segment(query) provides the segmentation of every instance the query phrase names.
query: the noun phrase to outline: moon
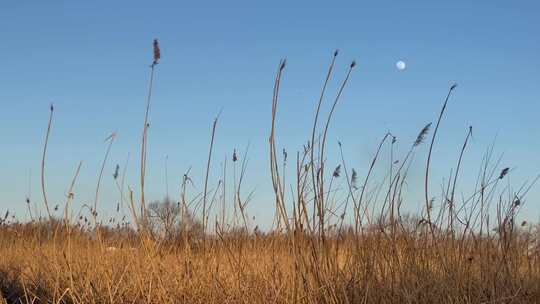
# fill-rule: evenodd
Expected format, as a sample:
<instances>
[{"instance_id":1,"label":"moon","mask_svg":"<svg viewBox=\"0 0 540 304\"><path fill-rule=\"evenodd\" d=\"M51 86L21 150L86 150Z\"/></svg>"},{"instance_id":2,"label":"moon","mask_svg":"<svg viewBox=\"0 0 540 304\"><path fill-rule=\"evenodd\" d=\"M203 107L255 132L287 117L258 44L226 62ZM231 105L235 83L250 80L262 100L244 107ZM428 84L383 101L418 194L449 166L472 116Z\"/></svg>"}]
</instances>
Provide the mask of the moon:
<instances>
[{"instance_id":1,"label":"moon","mask_svg":"<svg viewBox=\"0 0 540 304\"><path fill-rule=\"evenodd\" d=\"M405 62L400 60L400 62L399 60L396 64L396 68L401 71L405 70L406 68L406 64Z\"/></svg>"}]
</instances>

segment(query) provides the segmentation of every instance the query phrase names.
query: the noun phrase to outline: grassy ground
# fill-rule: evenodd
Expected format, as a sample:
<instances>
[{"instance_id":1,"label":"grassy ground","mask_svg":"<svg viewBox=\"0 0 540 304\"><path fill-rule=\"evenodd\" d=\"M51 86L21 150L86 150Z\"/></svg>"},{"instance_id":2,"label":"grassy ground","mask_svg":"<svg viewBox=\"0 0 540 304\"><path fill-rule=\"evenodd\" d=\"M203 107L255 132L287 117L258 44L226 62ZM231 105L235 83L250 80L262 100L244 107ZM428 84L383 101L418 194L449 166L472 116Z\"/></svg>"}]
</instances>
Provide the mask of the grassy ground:
<instances>
[{"instance_id":1,"label":"grassy ground","mask_svg":"<svg viewBox=\"0 0 540 304\"><path fill-rule=\"evenodd\" d=\"M203 241L157 241L150 237L118 238L108 235L100 242L77 230L52 229L51 225L33 225L5 226L0 230L0 290L7 303L284 303L537 303L540 298L540 255L530 249L531 236L525 233L516 234L506 251L496 238L475 239L467 238L463 240L440 236L435 240L430 239L428 230L420 228L396 235L394 240L381 231L373 231L358 237L347 234L324 241L304 235L250 235L235 234L210 237Z\"/></svg>"}]
</instances>

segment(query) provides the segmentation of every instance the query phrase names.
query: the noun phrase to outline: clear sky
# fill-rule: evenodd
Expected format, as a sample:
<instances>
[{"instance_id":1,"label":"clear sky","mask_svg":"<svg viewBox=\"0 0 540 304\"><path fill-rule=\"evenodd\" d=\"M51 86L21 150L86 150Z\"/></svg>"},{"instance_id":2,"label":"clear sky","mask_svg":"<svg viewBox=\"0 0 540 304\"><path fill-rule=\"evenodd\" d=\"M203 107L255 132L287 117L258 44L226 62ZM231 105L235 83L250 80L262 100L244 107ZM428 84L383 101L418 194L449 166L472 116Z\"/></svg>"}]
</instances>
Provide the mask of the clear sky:
<instances>
[{"instance_id":1,"label":"clear sky","mask_svg":"<svg viewBox=\"0 0 540 304\"><path fill-rule=\"evenodd\" d=\"M214 1L23 1L5 0L0 2L0 141L0 208L13 210L24 217L24 199L29 190L33 201L41 204L39 167L50 102L56 106L47 164L48 192L52 203L63 201L77 163L84 161L76 192L76 204L92 201L100 166L106 147L103 141L115 129L119 135L106 168L99 205L112 212L118 197L111 176L117 163L123 164L130 153L127 183L138 191L138 156L153 38L159 38L163 58L157 68L150 129L147 191L153 200L165 196L165 158L168 154L169 191L176 196L181 175L190 167L198 192L202 189L212 119L222 109L218 130L211 182L215 187L222 160L251 143L245 192L256 189L249 213L267 223L273 214L267 148L273 79L280 58L287 57L288 63L284 76L278 122L279 145L288 149L291 156L307 140L318 94L333 50L340 49L335 78L329 87L332 95L351 60L359 62L336 112L329 136L329 162L337 163L337 140L343 142L349 164L363 176L379 139L388 131L395 133L404 151L427 122L435 120L448 87L455 81L459 84L442 125L433 160L433 195L439 194L440 183L454 165L469 124L474 127L474 137L464 161L462 188L474 181L482 155L496 137L496 154L505 153L501 165L513 168L511 179L517 185L540 174L540 92L537 87L540 82L540 4L536 1ZM530 193L525 215L534 221L540 217L538 186ZM420 192L421 166L412 171L410 208L417 209L422 205L414 199ZM406 71L397 71L395 64L400 59L407 63ZM425 160L426 147L417 154L418 166Z\"/></svg>"}]
</instances>

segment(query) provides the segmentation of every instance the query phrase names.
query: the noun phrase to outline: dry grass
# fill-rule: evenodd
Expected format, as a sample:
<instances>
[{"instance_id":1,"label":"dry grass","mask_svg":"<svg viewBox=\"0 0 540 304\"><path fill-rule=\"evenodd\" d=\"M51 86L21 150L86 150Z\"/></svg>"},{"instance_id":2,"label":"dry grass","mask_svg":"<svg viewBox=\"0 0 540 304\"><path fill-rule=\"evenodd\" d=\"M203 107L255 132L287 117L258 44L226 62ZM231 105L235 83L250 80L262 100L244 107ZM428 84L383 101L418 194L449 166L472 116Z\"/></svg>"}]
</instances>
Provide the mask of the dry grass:
<instances>
[{"instance_id":1,"label":"dry grass","mask_svg":"<svg viewBox=\"0 0 540 304\"><path fill-rule=\"evenodd\" d=\"M468 195L456 189L463 155L472 132L470 127L459 154L456 170L438 196L431 198L429 172L433 148L454 84L446 97L431 139L425 169L425 207L415 216L404 216L402 208L408 172L417 149L429 134L431 123L422 128L401 162L395 161L394 150L399 141L388 132L381 141L364 177L348 166L340 142L341 164L327 171L325 147L332 117L356 63L350 64L336 94L323 127L319 126L328 83L332 78L338 52L334 53L317 105L309 142L289 160L287 150L278 155L276 129L281 78L285 68L285 59L279 63L274 86L269 144L269 159L276 212L274 226L266 233L249 224L246 207L252 195L244 197L241 188L246 168L247 151L241 156L233 154L233 202L226 202L226 161L216 188L209 186L209 173L218 119L213 124L203 193L191 195L189 171L184 174L178 202L165 201L161 204L146 204L144 196L146 160L153 79L161 53L155 40L143 131L141 136L140 201L136 201L133 188L124 193L124 167L121 182L118 181L120 166L116 166L114 179L122 201L116 209L124 208L124 197L132 221L103 225L97 218L99 186L114 136L110 138L97 183L94 207L86 206L81 214L73 214L70 208L80 163L71 184L62 221L53 216L48 205L45 186L46 151L52 123L52 106L42 157L42 188L44 205L48 218L22 223L11 218L8 212L0 222L0 296L7 303L540 303L540 256L538 232L531 224L516 222L516 216L523 204L525 196L536 180L515 190L509 185L500 190L498 186L512 170L499 167L499 161L493 161L493 148L484 157L474 190ZM388 145L392 157L386 178L376 185L371 182L373 171ZM285 183L288 162L295 164L296 175ZM341 196L335 195L337 179L344 179ZM233 218L228 214L226 205L234 207ZM241 165L238 176L236 164L241 157Z\"/></svg>"},{"instance_id":2,"label":"dry grass","mask_svg":"<svg viewBox=\"0 0 540 304\"><path fill-rule=\"evenodd\" d=\"M206 249L194 243L164 244L147 239L106 240L101 244L80 233L57 232L57 235L40 235L35 229L49 229L32 226L3 228L1 232L0 267L1 276L0 289L8 302L39 303L321 303L487 303L499 301L503 303L536 303L540 297L540 261L538 255L529 253L527 239L519 238L512 242L510 251L501 251L496 242L485 239L468 239L457 244L447 241L435 242L434 246L427 243L428 231L399 235L394 242L377 230L358 238L350 234L328 242L328 256L313 256L312 248L317 241L306 236L285 236L281 235L251 236L231 235L222 239L207 240ZM114 243L116 249L110 248L108 242Z\"/></svg>"}]
</instances>

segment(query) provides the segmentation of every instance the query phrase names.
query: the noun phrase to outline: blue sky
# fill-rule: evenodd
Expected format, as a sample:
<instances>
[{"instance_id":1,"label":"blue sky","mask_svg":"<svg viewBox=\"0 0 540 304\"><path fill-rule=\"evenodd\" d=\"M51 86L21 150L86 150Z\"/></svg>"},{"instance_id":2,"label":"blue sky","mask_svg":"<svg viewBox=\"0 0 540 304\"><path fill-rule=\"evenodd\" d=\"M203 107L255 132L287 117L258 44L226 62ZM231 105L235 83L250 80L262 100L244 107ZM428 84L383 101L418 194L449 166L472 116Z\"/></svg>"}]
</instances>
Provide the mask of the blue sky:
<instances>
[{"instance_id":1,"label":"blue sky","mask_svg":"<svg viewBox=\"0 0 540 304\"><path fill-rule=\"evenodd\" d=\"M40 204L39 165L50 102L55 104L55 119L51 137L47 169L49 196L52 201L62 201L77 163L84 161L76 191L78 204L92 201L100 165L106 148L103 140L114 130L119 134L106 169L100 200L103 209L112 211L118 198L111 175L117 162L123 164L130 153L127 183L138 191L138 156L151 51L152 39L159 38L163 58L157 69L149 139L148 192L151 198L161 198L165 195L164 164L168 154L169 191L177 194L181 175L190 167L197 189L201 191L212 119L222 109L217 135L212 184L219 178L220 162L236 148L240 150L251 143L246 190L257 189L249 213L266 223L273 215L267 149L273 79L280 58L287 57L288 63L283 82L278 124L279 146L294 152L307 140L318 94L333 50L340 49L335 77L329 91L334 92L350 61L355 59L358 63L336 112L329 136L329 162L337 163L337 141L342 140L349 163L363 176L379 139L389 130L399 137L403 151L427 122L435 120L449 85L455 81L459 84L442 125L433 160L433 189L437 189L456 161L468 126L473 125L474 137L464 163L463 191L474 181L482 154L496 138L496 152L504 154L502 165L514 168L511 178L517 185L540 174L539 150L540 76L539 4L534 1L352 1L348 2L286 1L247 2L227 1L6 1L0 2L0 56L3 60L0 70L0 169L1 209L10 209L23 216L29 176L32 199ZM419 167L412 172L410 186L411 210L422 206L414 200L420 193L421 166L426 152L425 146L417 156ZM537 203L540 193L537 186L530 194L524 215L536 221L540 215ZM407 62L407 71L398 71L394 65L399 59Z\"/></svg>"}]
</instances>

